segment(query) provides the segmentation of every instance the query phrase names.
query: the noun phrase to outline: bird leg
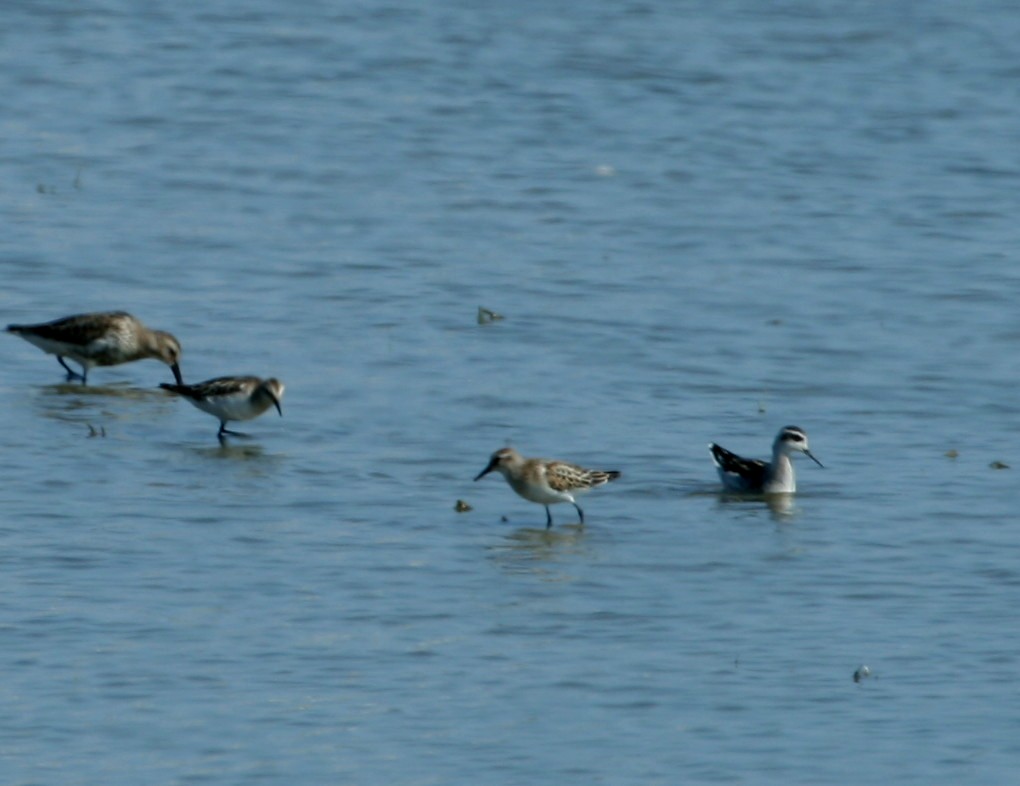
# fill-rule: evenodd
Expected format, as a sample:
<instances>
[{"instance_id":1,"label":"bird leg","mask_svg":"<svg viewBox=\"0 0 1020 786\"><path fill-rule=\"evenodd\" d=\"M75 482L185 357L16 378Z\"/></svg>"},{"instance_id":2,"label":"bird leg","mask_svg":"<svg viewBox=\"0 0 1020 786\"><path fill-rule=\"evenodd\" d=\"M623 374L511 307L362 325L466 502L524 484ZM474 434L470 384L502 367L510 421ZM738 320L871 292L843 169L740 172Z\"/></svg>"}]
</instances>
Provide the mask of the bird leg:
<instances>
[{"instance_id":1,"label":"bird leg","mask_svg":"<svg viewBox=\"0 0 1020 786\"><path fill-rule=\"evenodd\" d=\"M83 367L83 373L78 373L72 370L67 364L62 356L57 356L58 361L62 367L67 371L67 381L72 381L79 378L84 386L86 383L87 370Z\"/></svg>"},{"instance_id":2,"label":"bird leg","mask_svg":"<svg viewBox=\"0 0 1020 786\"><path fill-rule=\"evenodd\" d=\"M218 437L222 442L227 435L244 438L250 435L226 429L226 421L221 421L220 428L217 434Z\"/></svg>"}]
</instances>

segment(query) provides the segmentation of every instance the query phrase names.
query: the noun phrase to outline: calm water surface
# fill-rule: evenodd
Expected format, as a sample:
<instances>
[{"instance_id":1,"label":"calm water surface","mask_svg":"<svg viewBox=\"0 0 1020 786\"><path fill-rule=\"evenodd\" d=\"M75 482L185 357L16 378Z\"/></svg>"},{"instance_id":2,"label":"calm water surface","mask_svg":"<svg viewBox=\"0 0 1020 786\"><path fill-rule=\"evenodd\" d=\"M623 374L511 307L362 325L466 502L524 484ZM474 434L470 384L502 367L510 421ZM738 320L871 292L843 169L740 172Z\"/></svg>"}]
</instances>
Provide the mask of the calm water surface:
<instances>
[{"instance_id":1,"label":"calm water surface","mask_svg":"<svg viewBox=\"0 0 1020 786\"><path fill-rule=\"evenodd\" d=\"M89 388L63 384L58 363L13 336L1 339L0 412L0 773L5 784L343 784L1012 783L1020 756L1017 498L1020 160L1019 15L1010 3L623 3L221 3L152 8L104 0L90 4L8 2L0 12L0 266L2 322L33 322L80 311L122 307L181 338L187 380L239 373L279 376L288 385L281 419L273 412L245 426L253 439L217 445L214 419L156 389L171 374L154 361L94 371ZM522 451L624 472L622 480L585 498L588 527L577 528L571 507L555 508L556 528L497 477L470 480L508 440ZM763 457L778 427L802 425L826 469L799 461L800 495L787 507L720 497L706 442ZM480 304L507 316L492 325L475 323Z\"/></svg>"}]
</instances>

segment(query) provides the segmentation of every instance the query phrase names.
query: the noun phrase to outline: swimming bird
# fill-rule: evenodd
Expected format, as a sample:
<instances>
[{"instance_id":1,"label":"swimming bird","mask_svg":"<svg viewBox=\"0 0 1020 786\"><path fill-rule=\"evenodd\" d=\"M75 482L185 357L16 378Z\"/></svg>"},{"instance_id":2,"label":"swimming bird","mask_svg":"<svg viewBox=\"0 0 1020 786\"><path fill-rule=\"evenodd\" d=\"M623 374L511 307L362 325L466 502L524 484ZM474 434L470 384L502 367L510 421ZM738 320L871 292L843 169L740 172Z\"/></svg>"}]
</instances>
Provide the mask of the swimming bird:
<instances>
[{"instance_id":1,"label":"swimming bird","mask_svg":"<svg viewBox=\"0 0 1020 786\"><path fill-rule=\"evenodd\" d=\"M580 516L580 523L584 525L584 514L573 495L582 493L620 477L621 472L590 470L566 462L536 458L527 459L511 447L505 447L493 453L488 464L473 480L477 481L494 470L501 473L514 491L524 499L544 505L547 513L546 529L552 527L552 517L548 505L565 502L573 504Z\"/></svg>"},{"instance_id":2,"label":"swimming bird","mask_svg":"<svg viewBox=\"0 0 1020 786\"><path fill-rule=\"evenodd\" d=\"M713 443L708 446L724 487L729 491L767 493L792 493L796 491L795 474L791 458L794 453L803 452L821 467L825 467L809 450L808 439L804 430L795 426L787 426L779 431L773 444L772 462L766 462L756 459L745 459Z\"/></svg>"},{"instance_id":3,"label":"swimming bird","mask_svg":"<svg viewBox=\"0 0 1020 786\"><path fill-rule=\"evenodd\" d=\"M49 354L54 354L67 373L67 380L79 379L86 385L88 371L94 366L110 366L149 358L158 359L169 366L178 384L184 384L178 363L182 352L180 344L174 336L164 331L150 330L140 321L124 311L88 313L70 316L44 323L25 325L7 325L7 331L19 336ZM65 361L65 356L82 366L82 373L74 372Z\"/></svg>"},{"instance_id":4,"label":"swimming bird","mask_svg":"<svg viewBox=\"0 0 1020 786\"><path fill-rule=\"evenodd\" d=\"M222 441L226 435L247 436L226 429L226 424L230 421L250 420L259 416L274 405L282 417L281 401L285 387L282 382L274 378L264 379L252 376L225 376L190 385L162 383L160 387L181 395L199 409L219 419L220 427L217 435Z\"/></svg>"}]
</instances>

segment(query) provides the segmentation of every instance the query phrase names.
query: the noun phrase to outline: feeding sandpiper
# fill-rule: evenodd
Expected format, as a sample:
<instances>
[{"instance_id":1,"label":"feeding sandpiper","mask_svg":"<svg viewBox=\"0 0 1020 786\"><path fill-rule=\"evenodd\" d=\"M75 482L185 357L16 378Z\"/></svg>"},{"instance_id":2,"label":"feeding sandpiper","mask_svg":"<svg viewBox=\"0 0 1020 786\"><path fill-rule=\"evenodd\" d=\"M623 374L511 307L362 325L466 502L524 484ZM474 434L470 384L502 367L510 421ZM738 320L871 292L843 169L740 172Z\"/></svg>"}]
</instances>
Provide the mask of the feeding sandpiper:
<instances>
[{"instance_id":1,"label":"feeding sandpiper","mask_svg":"<svg viewBox=\"0 0 1020 786\"><path fill-rule=\"evenodd\" d=\"M708 446L724 487L729 491L760 493L792 493L796 491L795 473L791 457L795 452L802 452L824 468L820 461L810 452L806 432L795 426L786 426L778 433L773 444L772 462L766 462L756 459L745 459L713 443Z\"/></svg>"},{"instance_id":2,"label":"feeding sandpiper","mask_svg":"<svg viewBox=\"0 0 1020 786\"><path fill-rule=\"evenodd\" d=\"M230 376L212 379L192 385L162 383L160 387L182 395L196 407L220 419L220 428L217 435L222 441L227 435L246 436L226 429L227 422L254 419L274 405L282 417L280 402L284 392L284 384L275 378L263 379L252 376Z\"/></svg>"},{"instance_id":3,"label":"feeding sandpiper","mask_svg":"<svg viewBox=\"0 0 1020 786\"><path fill-rule=\"evenodd\" d=\"M7 331L19 336L49 354L54 354L67 373L67 380L79 379L85 385L89 370L96 366L110 366L150 358L159 360L169 366L178 384L184 384L178 364L182 350L176 338L169 333L150 329L130 314L120 311L79 314L44 323L28 325L7 325ZM82 373L74 372L65 361L66 356L82 366Z\"/></svg>"},{"instance_id":4,"label":"feeding sandpiper","mask_svg":"<svg viewBox=\"0 0 1020 786\"><path fill-rule=\"evenodd\" d=\"M527 500L544 505L547 513L547 529L553 525L549 505L564 502L572 503L580 516L580 523L584 525L584 513L575 500L574 495L587 491L620 477L621 472L590 470L566 462L536 458L526 459L512 448L506 447L493 453L487 466L475 477L476 481L494 470L499 471L517 494Z\"/></svg>"}]
</instances>

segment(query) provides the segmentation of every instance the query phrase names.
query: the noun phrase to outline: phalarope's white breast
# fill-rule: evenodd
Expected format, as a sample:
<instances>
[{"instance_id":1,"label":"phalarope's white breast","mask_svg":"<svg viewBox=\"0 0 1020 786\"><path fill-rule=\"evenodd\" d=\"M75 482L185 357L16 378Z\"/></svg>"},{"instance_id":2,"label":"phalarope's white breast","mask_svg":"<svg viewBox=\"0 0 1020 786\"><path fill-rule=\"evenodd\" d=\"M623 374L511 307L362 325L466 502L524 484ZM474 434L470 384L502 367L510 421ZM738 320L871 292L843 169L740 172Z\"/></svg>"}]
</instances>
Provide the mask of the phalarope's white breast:
<instances>
[{"instance_id":1,"label":"phalarope's white breast","mask_svg":"<svg viewBox=\"0 0 1020 786\"><path fill-rule=\"evenodd\" d=\"M584 525L584 513L575 500L575 495L605 484L620 477L621 472L590 470L566 462L536 458L526 459L512 448L507 447L493 453L487 466L475 477L476 481L494 470L501 473L516 493L527 500L544 505L547 513L547 529L553 525L549 505L564 502L572 503L580 516L580 523Z\"/></svg>"},{"instance_id":2,"label":"phalarope's white breast","mask_svg":"<svg viewBox=\"0 0 1020 786\"><path fill-rule=\"evenodd\" d=\"M282 417L281 401L285 387L279 380L272 378L264 380L254 376L232 376L212 379L192 385L162 383L160 387L178 393L190 401L195 407L220 419L220 428L217 435L221 440L227 435L245 436L225 429L227 422L254 419L274 405Z\"/></svg>"},{"instance_id":3,"label":"phalarope's white breast","mask_svg":"<svg viewBox=\"0 0 1020 786\"><path fill-rule=\"evenodd\" d=\"M175 337L168 333L147 328L142 322L126 312L99 312L70 316L45 323L26 325L7 325L7 331L19 336L46 352L55 355L66 371L68 380L79 379L85 385L88 372L93 366L110 366L148 358L158 359L169 366L178 384L183 383L178 363L182 352L180 344ZM74 372L65 361L66 356L82 366L82 373Z\"/></svg>"},{"instance_id":4,"label":"phalarope's white breast","mask_svg":"<svg viewBox=\"0 0 1020 786\"><path fill-rule=\"evenodd\" d=\"M728 490L742 492L775 493L792 493L796 491L795 473L791 457L795 452L803 452L824 469L820 461L810 452L806 432L795 426L787 426L780 430L773 444L772 462L742 458L712 442L709 447L723 485Z\"/></svg>"}]
</instances>

